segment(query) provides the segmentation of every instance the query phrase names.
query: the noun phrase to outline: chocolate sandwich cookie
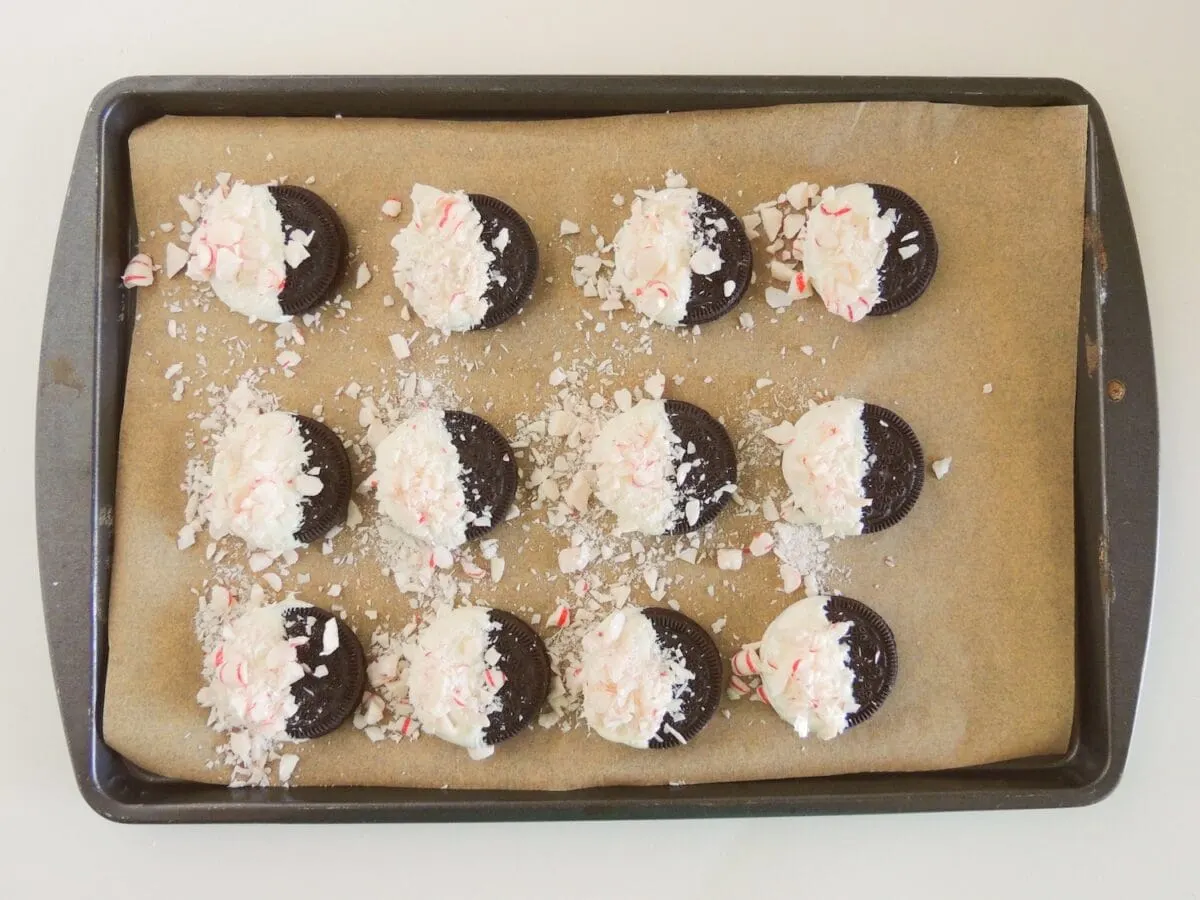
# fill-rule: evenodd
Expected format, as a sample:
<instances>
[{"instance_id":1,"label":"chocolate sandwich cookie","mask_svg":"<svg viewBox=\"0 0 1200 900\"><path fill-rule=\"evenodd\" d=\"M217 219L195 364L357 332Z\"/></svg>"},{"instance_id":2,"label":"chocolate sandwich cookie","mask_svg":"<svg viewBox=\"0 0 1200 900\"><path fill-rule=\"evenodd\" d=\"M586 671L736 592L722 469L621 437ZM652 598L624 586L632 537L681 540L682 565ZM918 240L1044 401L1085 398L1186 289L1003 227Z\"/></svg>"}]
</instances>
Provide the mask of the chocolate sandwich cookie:
<instances>
[{"instance_id":1,"label":"chocolate sandwich cookie","mask_svg":"<svg viewBox=\"0 0 1200 900\"><path fill-rule=\"evenodd\" d=\"M729 312L739 303L749 286L752 272L752 247L741 219L726 205L712 196L698 192L695 217L696 228L702 232L705 242L719 250L722 265L716 272L709 274L692 273L690 295L680 325L690 326L714 321ZM727 292L726 285L732 281L732 288Z\"/></svg>"},{"instance_id":2,"label":"chocolate sandwich cookie","mask_svg":"<svg viewBox=\"0 0 1200 900\"><path fill-rule=\"evenodd\" d=\"M330 530L346 521L353 485L352 471L349 457L341 440L329 427L307 416L293 414L304 442L308 456L308 466L322 483L322 490L315 495L303 497L301 523L295 534L296 541L306 544L324 537Z\"/></svg>"},{"instance_id":3,"label":"chocolate sandwich cookie","mask_svg":"<svg viewBox=\"0 0 1200 900\"><path fill-rule=\"evenodd\" d=\"M493 328L515 315L532 296L539 266L539 253L535 237L527 222L509 205L493 197L481 194L468 194L469 198L482 219L481 242L496 256L492 271L497 278L493 278L484 295L488 310L483 319L473 330Z\"/></svg>"},{"instance_id":4,"label":"chocolate sandwich cookie","mask_svg":"<svg viewBox=\"0 0 1200 900\"><path fill-rule=\"evenodd\" d=\"M870 184L881 213L894 209L897 216L893 230L887 239L886 254L879 270L880 301L868 312L868 316L880 316L894 313L911 305L926 291L934 276L938 261L938 244L931 220L919 204L908 194L894 187L878 184Z\"/></svg>"},{"instance_id":5,"label":"chocolate sandwich cookie","mask_svg":"<svg viewBox=\"0 0 1200 900\"><path fill-rule=\"evenodd\" d=\"M348 242L344 227L334 209L313 191L293 185L276 185L269 188L282 218L285 236L296 230L313 235L307 246L309 256L296 267L287 266L284 284L278 298L280 307L286 315L299 315L310 311L332 297L343 270L348 252Z\"/></svg>"},{"instance_id":6,"label":"chocolate sandwich cookie","mask_svg":"<svg viewBox=\"0 0 1200 900\"><path fill-rule=\"evenodd\" d=\"M297 660L304 668L305 674L291 685L291 693L299 708L287 720L286 732L291 738L308 739L321 737L337 729L354 711L362 699L366 683L366 663L362 646L355 634L345 623L326 610L311 606L297 605L284 611L285 633L289 639L303 637L308 639L296 648ZM329 621L336 622L337 646L327 653L326 628Z\"/></svg>"},{"instance_id":7,"label":"chocolate sandwich cookie","mask_svg":"<svg viewBox=\"0 0 1200 900\"><path fill-rule=\"evenodd\" d=\"M687 471L679 486L679 516L668 533L683 534L698 530L713 521L733 494L726 486L737 484L737 460L734 446L725 429L714 417L700 407L679 400L665 400L664 405L666 415L683 449L683 455L676 465L676 471L686 465ZM687 502L694 499L699 502L699 515L695 522L689 522L686 513Z\"/></svg>"},{"instance_id":8,"label":"chocolate sandwich cookie","mask_svg":"<svg viewBox=\"0 0 1200 900\"><path fill-rule=\"evenodd\" d=\"M515 498L518 475L514 454L510 445L498 429L480 417L463 411L448 410L443 413L445 426L459 455L462 468L461 481L468 509L476 517L490 518L490 524L473 523L466 528L466 540L473 540L487 533L504 520Z\"/></svg>"},{"instance_id":9,"label":"chocolate sandwich cookie","mask_svg":"<svg viewBox=\"0 0 1200 900\"><path fill-rule=\"evenodd\" d=\"M879 614L862 602L848 597L835 596L829 598L825 605L825 616L832 623L851 622L851 629L839 642L849 647L849 666L854 671L853 694L859 710L846 716L847 728L866 722L882 705L896 682L898 671L898 655L894 635L887 623Z\"/></svg>"},{"instance_id":10,"label":"chocolate sandwich cookie","mask_svg":"<svg viewBox=\"0 0 1200 900\"><path fill-rule=\"evenodd\" d=\"M896 524L908 514L917 502L923 487L925 462L921 445L909 424L892 410L864 402L862 413L868 468L863 481L863 493L871 502L862 512L862 533L867 534L879 532Z\"/></svg>"},{"instance_id":11,"label":"chocolate sandwich cookie","mask_svg":"<svg viewBox=\"0 0 1200 900\"><path fill-rule=\"evenodd\" d=\"M551 667L549 655L543 642L528 624L513 614L492 608L487 615L496 626L490 633L490 645L500 656L496 666L504 676L504 682L495 695L500 707L489 714L483 737L487 745L495 745L516 735L531 723L547 699L551 680Z\"/></svg>"},{"instance_id":12,"label":"chocolate sandwich cookie","mask_svg":"<svg viewBox=\"0 0 1200 900\"><path fill-rule=\"evenodd\" d=\"M678 652L692 677L681 699L682 708L679 718L665 723L647 745L653 749L671 748L693 740L711 719L719 706L724 680L723 666L719 650L708 631L686 615L668 608L652 607L641 610L645 617L650 621L661 647L669 653Z\"/></svg>"}]
</instances>

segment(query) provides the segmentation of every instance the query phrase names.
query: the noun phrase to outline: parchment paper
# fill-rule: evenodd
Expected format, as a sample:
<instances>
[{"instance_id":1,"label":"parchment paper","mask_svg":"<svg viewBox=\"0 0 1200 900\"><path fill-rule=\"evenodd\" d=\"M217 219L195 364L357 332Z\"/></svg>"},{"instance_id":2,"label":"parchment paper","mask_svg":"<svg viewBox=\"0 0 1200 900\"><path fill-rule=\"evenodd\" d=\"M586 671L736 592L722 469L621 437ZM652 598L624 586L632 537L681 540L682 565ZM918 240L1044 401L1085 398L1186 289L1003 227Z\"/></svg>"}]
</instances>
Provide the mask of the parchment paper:
<instances>
[{"instance_id":1,"label":"parchment paper","mask_svg":"<svg viewBox=\"0 0 1200 900\"><path fill-rule=\"evenodd\" d=\"M759 279L740 308L756 317L754 330L739 329L736 312L688 337L653 329L653 355L621 358L615 386L634 387L655 370L686 377L666 392L723 416L735 440L754 440L742 415L749 404L793 420L819 390L893 407L914 426L930 459L953 456L952 473L942 482L929 477L921 499L904 523L879 535L841 541L831 555L845 570L829 586L871 604L893 625L900 651L899 683L879 714L833 741L799 740L764 704L726 701L709 727L685 749L640 752L576 731L531 729L479 764L437 739L373 744L349 725L327 738L301 745L294 783L562 789L582 786L779 778L857 771L928 770L1064 751L1071 730L1074 686L1073 413L1081 259L1086 109L995 109L914 103L867 103L531 123L333 120L165 119L140 128L129 141L136 208L143 248L162 263L167 239L158 224L182 219L176 197L222 170L253 183L279 177L312 184L342 215L357 254L343 288L353 310L307 336L296 378L285 378L276 363L275 337L215 303L205 313L182 301L192 291L182 275L140 291L121 436L104 720L105 741L137 764L166 776L224 783L229 773L210 765L217 742L195 700L202 664L192 625L197 591L213 573L201 550L177 551L189 415L207 411L206 385L230 386L253 365L269 368L261 384L298 412L323 402L327 421L357 435L357 403L334 392L352 380L382 387L402 368L448 379L471 407L511 435L517 413L545 405L555 350L566 358L623 335L577 328L582 309L596 310L570 281L571 258L592 249L591 222L611 240L635 187L658 185L671 167L742 214L801 179L823 185L869 180L897 185L919 199L935 223L942 254L929 293L905 313L850 326L809 300L776 317L765 304L762 242L755 242ZM400 322L389 240L408 218L407 192L414 181L499 195L524 213L540 241L543 280L522 317L496 332L457 335L437 349L417 343L410 366L395 362L386 335L420 325ZM725 513L700 565L677 564L685 580L668 594L702 624L728 620L717 640L726 654L758 636L785 603L775 559L750 560L739 574L717 571L715 549L743 545L764 525L760 517ZM560 547L529 512L494 532L510 568L499 585L481 584L472 599L545 617L568 592L565 580L548 580ZM401 628L412 612L373 559L338 567L314 545L291 571L313 576L305 599L329 603L314 587L345 583L339 602L365 643L375 627ZM777 462L742 467L743 487L785 495ZM444 353L480 354L491 343L489 367L471 374L434 363ZM178 361L192 380L178 403L163 372ZM391 194L406 200L400 220L380 216L380 203ZM352 272L365 259L376 277L355 291ZM564 216L585 226L579 237L557 237ZM231 360L230 337L245 341L246 356ZM168 336L172 318L190 339ZM361 614L368 605L381 612L374 623ZM652 602L641 586L632 601Z\"/></svg>"}]
</instances>

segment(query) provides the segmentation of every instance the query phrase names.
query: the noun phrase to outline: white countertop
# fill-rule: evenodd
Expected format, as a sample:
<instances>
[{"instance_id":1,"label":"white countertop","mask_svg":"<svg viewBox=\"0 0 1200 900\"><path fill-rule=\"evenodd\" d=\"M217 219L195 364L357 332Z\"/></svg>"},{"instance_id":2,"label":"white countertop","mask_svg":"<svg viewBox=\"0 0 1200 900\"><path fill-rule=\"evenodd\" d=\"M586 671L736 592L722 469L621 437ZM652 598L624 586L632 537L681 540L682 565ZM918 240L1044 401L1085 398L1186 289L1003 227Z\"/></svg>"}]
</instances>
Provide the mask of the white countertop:
<instances>
[{"instance_id":1,"label":"white countertop","mask_svg":"<svg viewBox=\"0 0 1200 900\"><path fill-rule=\"evenodd\" d=\"M0 1L0 95L6 119L0 153L5 212L0 219L0 258L8 287L0 336L0 363L11 400L3 445L3 565L8 639L0 660L0 892L3 896L174 897L279 890L372 891L425 896L734 897L785 889L794 897L825 889L832 897L1200 896L1192 830L1200 783L1190 762L1197 761L1200 604L1188 565L1200 536L1194 507L1200 496L1197 342L1200 338L1196 260L1200 203L1200 62L1194 36L1200 13L1184 1L1020 0L982 5L915 0L815 4L553 0L528 4L452 0L406 11L404 3L337 0L309 13L240 1ZM33 524L34 403L43 303L62 200L85 108L101 86L125 74L490 73L1042 75L1073 78L1095 94L1109 119L1138 230L1155 333L1162 423L1162 540L1151 645L1133 745L1124 779L1114 795L1097 806L1078 810L793 819L509 825L288 827L141 827L112 825L90 811L77 793L60 727L43 632Z\"/></svg>"}]
</instances>

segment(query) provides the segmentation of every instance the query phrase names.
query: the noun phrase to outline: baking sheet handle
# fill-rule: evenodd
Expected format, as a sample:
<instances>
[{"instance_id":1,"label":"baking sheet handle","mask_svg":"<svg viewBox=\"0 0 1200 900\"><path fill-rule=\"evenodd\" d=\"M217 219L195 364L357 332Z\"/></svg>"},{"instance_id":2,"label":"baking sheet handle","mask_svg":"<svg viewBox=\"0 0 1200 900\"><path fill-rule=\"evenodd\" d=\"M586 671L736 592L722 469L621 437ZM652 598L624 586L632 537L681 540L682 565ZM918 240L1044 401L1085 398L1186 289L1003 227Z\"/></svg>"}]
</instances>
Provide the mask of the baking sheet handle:
<instances>
[{"instance_id":1,"label":"baking sheet handle","mask_svg":"<svg viewBox=\"0 0 1200 900\"><path fill-rule=\"evenodd\" d=\"M38 383L35 460L36 523L44 614L55 684L73 769L81 786L92 778L91 751L95 730L94 711L99 709L92 676L97 634L105 633L107 609L91 609L96 596L93 577L107 589L111 536L111 505L106 516L98 515L92 489L96 447L94 424L100 271L99 260L101 181L98 177L101 135L90 114L77 150L56 243L44 321ZM93 566L102 547L103 565Z\"/></svg>"}]
</instances>

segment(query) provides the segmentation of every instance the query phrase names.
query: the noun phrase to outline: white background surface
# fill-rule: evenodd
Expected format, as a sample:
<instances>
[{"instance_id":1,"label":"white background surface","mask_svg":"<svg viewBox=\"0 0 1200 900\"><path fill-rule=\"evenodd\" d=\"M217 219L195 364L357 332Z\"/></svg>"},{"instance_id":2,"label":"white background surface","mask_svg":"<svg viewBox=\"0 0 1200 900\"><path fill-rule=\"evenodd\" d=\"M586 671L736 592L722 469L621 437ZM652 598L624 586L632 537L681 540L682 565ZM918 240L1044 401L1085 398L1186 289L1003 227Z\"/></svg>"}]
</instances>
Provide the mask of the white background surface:
<instances>
[{"instance_id":1,"label":"white background surface","mask_svg":"<svg viewBox=\"0 0 1200 900\"><path fill-rule=\"evenodd\" d=\"M234 889L279 892L386 890L393 896L609 896L730 897L764 893L947 897L1200 897L1194 824L1200 799L1196 579L1188 564L1200 535L1195 508L1200 492L1197 344L1200 328L1196 266L1200 201L1200 68L1194 34L1200 18L1191 0L1065 2L1022 0L979 4L925 0L656 3L650 0L520 2L324 2L313 12L245 0L70 2L0 0L0 227L3 321L0 331L0 372L7 396L0 467L4 636L0 664L0 896L187 897ZM1081 810L702 822L340 827L139 827L111 825L90 812L76 792L60 728L42 626L34 533L33 466L35 383L43 305L59 214L80 125L90 98L108 81L128 74L517 73L1054 75L1074 78L1095 94L1109 118L1137 225L1153 316L1162 418L1162 539L1152 641L1133 746L1123 784L1101 805Z\"/></svg>"}]
</instances>

